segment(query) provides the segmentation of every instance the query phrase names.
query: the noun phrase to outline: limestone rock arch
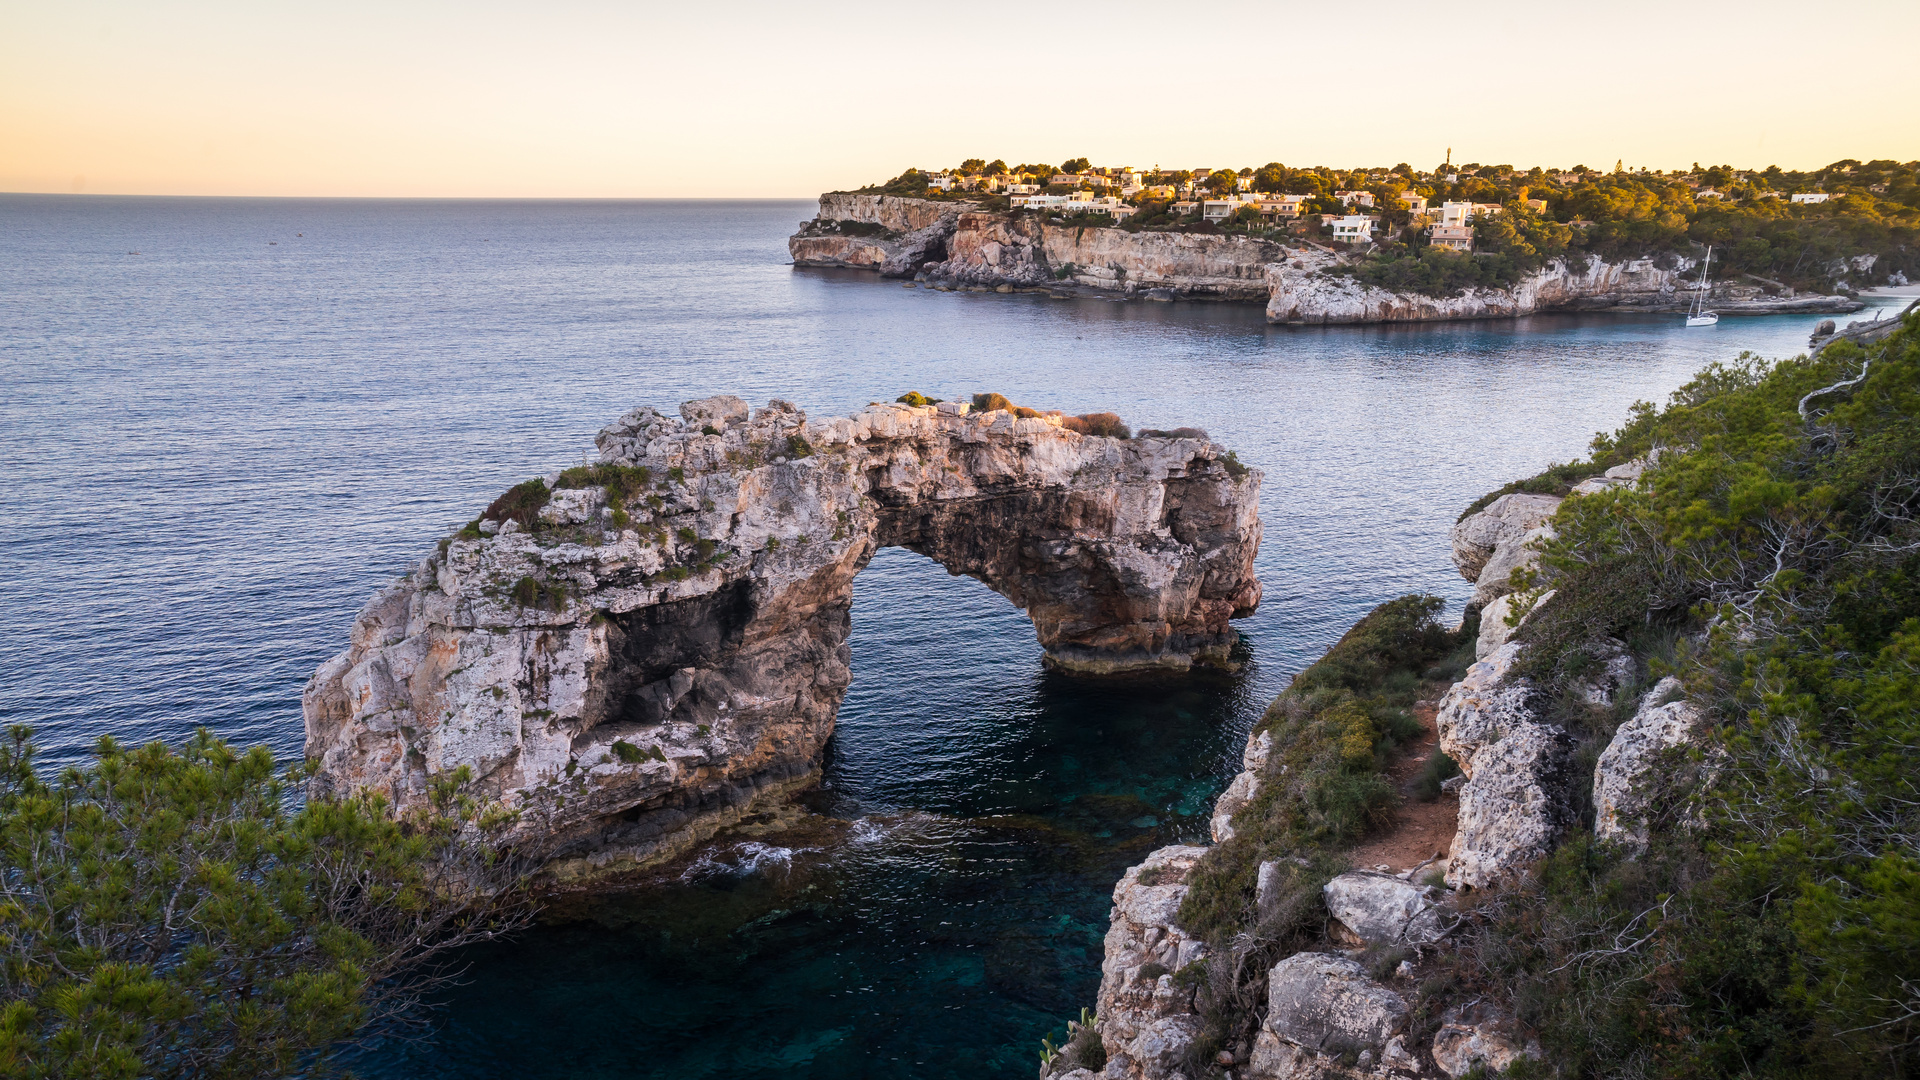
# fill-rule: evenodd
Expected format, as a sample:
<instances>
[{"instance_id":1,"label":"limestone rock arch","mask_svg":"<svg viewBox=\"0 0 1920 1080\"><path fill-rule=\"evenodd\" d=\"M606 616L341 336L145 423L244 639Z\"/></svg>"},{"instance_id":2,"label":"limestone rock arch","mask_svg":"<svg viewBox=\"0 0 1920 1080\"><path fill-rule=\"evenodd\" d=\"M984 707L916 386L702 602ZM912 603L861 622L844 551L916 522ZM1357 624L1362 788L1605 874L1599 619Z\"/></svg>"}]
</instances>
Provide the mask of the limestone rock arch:
<instances>
[{"instance_id":1,"label":"limestone rock arch","mask_svg":"<svg viewBox=\"0 0 1920 1080\"><path fill-rule=\"evenodd\" d=\"M1228 620L1253 612L1261 593L1252 566L1262 532L1256 505L1261 478L1204 437L1108 438L1075 434L1054 418L937 407L873 406L852 417L812 421L785 401L752 412L736 397L683 404L678 418L638 408L599 434L600 462L518 486L362 609L347 649L318 669L303 694L308 756L319 763L318 792L376 788L404 807L425 798L429 778L468 766L476 791L520 812L507 838L539 853L562 879L641 866L667 857L813 780L848 683L851 582L881 546L902 546L985 583L1028 613L1050 664L1085 673L1225 663L1235 635Z\"/></svg>"}]
</instances>

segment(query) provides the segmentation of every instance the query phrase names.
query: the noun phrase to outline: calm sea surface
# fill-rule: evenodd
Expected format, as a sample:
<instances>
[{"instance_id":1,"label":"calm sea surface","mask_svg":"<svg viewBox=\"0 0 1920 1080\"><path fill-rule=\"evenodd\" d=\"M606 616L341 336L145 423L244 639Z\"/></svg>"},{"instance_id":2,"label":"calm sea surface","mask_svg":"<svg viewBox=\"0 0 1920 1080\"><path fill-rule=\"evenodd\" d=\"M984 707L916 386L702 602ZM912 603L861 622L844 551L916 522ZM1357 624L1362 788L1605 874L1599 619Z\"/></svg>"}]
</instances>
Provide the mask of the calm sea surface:
<instances>
[{"instance_id":1,"label":"calm sea surface","mask_svg":"<svg viewBox=\"0 0 1920 1080\"><path fill-rule=\"evenodd\" d=\"M987 588L901 550L884 551L855 584L852 681L816 807L826 823L798 838L729 841L688 869L681 884L569 905L515 943L480 951L425 1042L378 1047L358 1067L380 1077L1030 1077L1039 1040L1094 999L1112 881L1151 847L1205 835L1205 813L1263 704L1371 605L1412 590L1443 594L1456 611L1468 589L1449 564L1446 530L1462 506L1490 488L1579 454L1635 400L1663 397L1710 359L1799 353L1817 317L1730 318L1711 330L1682 330L1677 317L1563 316L1419 328L1268 328L1258 308L926 293L858 273L794 270L783 245L809 202L421 202L0 196L0 641L0 720L33 724L53 761L78 760L97 736L177 740L198 725L292 759L301 750L300 685L344 640L360 603L508 485L591 452L593 432L629 408L727 392L837 415L915 389L944 399L992 389L1031 406L1116 411L1137 427L1201 426L1264 471L1263 608L1241 624L1249 664L1240 675L1110 682L1043 673L1029 623Z\"/></svg>"}]
</instances>

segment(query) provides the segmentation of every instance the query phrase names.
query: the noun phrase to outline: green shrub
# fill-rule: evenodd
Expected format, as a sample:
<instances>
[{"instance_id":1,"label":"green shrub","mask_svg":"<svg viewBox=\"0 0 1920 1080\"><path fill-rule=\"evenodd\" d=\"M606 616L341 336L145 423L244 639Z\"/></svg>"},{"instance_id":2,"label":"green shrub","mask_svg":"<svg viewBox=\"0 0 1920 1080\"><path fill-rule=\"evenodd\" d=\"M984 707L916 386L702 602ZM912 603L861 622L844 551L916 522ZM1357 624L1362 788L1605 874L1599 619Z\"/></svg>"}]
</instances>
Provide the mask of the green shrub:
<instances>
[{"instance_id":1,"label":"green shrub","mask_svg":"<svg viewBox=\"0 0 1920 1080\"><path fill-rule=\"evenodd\" d=\"M551 500L551 493L542 478L537 478L515 485L487 506L481 516L481 520L492 520L498 522L515 521L525 530L532 531L537 527L539 511Z\"/></svg>"},{"instance_id":2,"label":"green shrub","mask_svg":"<svg viewBox=\"0 0 1920 1080\"><path fill-rule=\"evenodd\" d=\"M652 474L650 468L629 466L607 463L597 463L590 465L573 467L561 472L555 485L556 489L574 489L595 486L605 486L608 504L618 510L630 499L636 497L652 483Z\"/></svg>"},{"instance_id":3,"label":"green shrub","mask_svg":"<svg viewBox=\"0 0 1920 1080\"><path fill-rule=\"evenodd\" d=\"M1415 782L1414 792L1419 801L1430 802L1437 800L1442 793L1442 783L1460 773L1457 763L1442 751L1436 747L1428 758Z\"/></svg>"},{"instance_id":4,"label":"green shrub","mask_svg":"<svg viewBox=\"0 0 1920 1080\"><path fill-rule=\"evenodd\" d=\"M812 456L816 452L809 441L799 434L789 435L786 441L787 453L790 458L798 459Z\"/></svg>"},{"instance_id":5,"label":"green shrub","mask_svg":"<svg viewBox=\"0 0 1920 1080\"><path fill-rule=\"evenodd\" d=\"M515 604L522 608L534 608L558 611L564 609L570 597L570 593L564 582L545 582L527 574L516 580L510 589L509 595Z\"/></svg>"},{"instance_id":6,"label":"green shrub","mask_svg":"<svg viewBox=\"0 0 1920 1080\"><path fill-rule=\"evenodd\" d=\"M645 751L634 745L623 740L616 740L612 745L612 749L619 760L625 763L634 764L649 760L649 756Z\"/></svg>"},{"instance_id":7,"label":"green shrub","mask_svg":"<svg viewBox=\"0 0 1920 1080\"><path fill-rule=\"evenodd\" d=\"M1079 426L1072 429L1089 435L1122 439L1131 438L1131 431L1118 415L1110 412L1101 412L1081 415L1071 419L1079 421Z\"/></svg>"},{"instance_id":8,"label":"green shrub","mask_svg":"<svg viewBox=\"0 0 1920 1080\"><path fill-rule=\"evenodd\" d=\"M1591 495L1563 504L1541 562L1557 596L1521 628L1523 670L1553 697L1554 718L1588 734L1575 762L1584 771L1632 698L1611 713L1574 711L1568 692L1610 637L1630 641L1655 670L1677 673L1716 724L1699 754L1674 756L1660 772L1646 821L1652 846L1633 859L1578 832L1517 887L1484 898L1457 955L1455 976L1467 988L1513 1008L1564 1076L1610 1076L1626 1061L1644 1076L1854 1077L1920 1074L1920 797L1920 596L1920 336L1912 324L1869 350L1836 345L1815 358L1766 365L1748 357L1707 368L1660 409L1638 405L1625 427L1595 441L1596 460L1637 458L1656 445L1664 452L1642 488Z\"/></svg>"},{"instance_id":9,"label":"green shrub","mask_svg":"<svg viewBox=\"0 0 1920 1080\"><path fill-rule=\"evenodd\" d=\"M924 407L939 404L941 399L929 397L917 391L912 391L900 396L896 401L915 407Z\"/></svg>"},{"instance_id":10,"label":"green shrub","mask_svg":"<svg viewBox=\"0 0 1920 1080\"><path fill-rule=\"evenodd\" d=\"M1237 456L1237 452L1229 450L1222 460L1222 463L1229 475L1236 479L1243 477L1251 471Z\"/></svg>"},{"instance_id":11,"label":"green shrub","mask_svg":"<svg viewBox=\"0 0 1920 1080\"><path fill-rule=\"evenodd\" d=\"M15 726L0 747L0 860L6 884L0 922L6 946L0 1052L9 1077L306 1076L334 1072L351 1046L412 1010L421 995L444 988L457 968L435 969L463 949L513 930L529 921L525 864L474 840L500 821L459 793L471 772L431 778L431 805L397 818L378 795L297 797L311 773L299 765L282 773L264 747L238 752L202 729L177 751L156 743L132 750L102 737L91 762L64 770L52 783L35 774L32 731Z\"/></svg>"},{"instance_id":12,"label":"green shrub","mask_svg":"<svg viewBox=\"0 0 1920 1080\"><path fill-rule=\"evenodd\" d=\"M972 410L976 412L983 412L997 410L1004 410L1011 411L1014 407L1011 401L1003 395L996 393L982 393L973 395L972 402Z\"/></svg>"}]
</instances>

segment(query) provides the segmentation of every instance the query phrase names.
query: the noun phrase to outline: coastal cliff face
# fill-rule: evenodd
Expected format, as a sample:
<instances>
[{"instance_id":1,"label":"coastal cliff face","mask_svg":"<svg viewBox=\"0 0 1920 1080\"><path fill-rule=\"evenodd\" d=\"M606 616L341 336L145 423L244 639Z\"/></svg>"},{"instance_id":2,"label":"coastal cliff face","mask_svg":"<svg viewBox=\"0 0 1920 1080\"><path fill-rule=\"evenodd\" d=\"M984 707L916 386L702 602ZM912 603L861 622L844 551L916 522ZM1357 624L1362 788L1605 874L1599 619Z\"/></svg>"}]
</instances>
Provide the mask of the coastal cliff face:
<instances>
[{"instance_id":1,"label":"coastal cliff face","mask_svg":"<svg viewBox=\"0 0 1920 1080\"><path fill-rule=\"evenodd\" d=\"M1287 253L1280 245L1243 237L1144 232L1130 233L1120 229L1051 225L1031 216L973 212L960 216L944 262L927 263L922 270L930 280L955 284L1037 286L1059 281L1098 290L1128 293L1156 290L1183 297L1249 301L1264 300L1268 293L1266 263Z\"/></svg>"},{"instance_id":2,"label":"coastal cliff face","mask_svg":"<svg viewBox=\"0 0 1920 1080\"><path fill-rule=\"evenodd\" d=\"M1398 866L1358 866L1332 877L1321 889L1326 925L1323 945L1284 956L1267 972L1251 1035L1198 1061L1192 1049L1206 1027L1198 991L1210 978L1210 945L1180 924L1180 910L1208 847L1176 845L1160 849L1126 872L1114 890L1095 1023L1100 1053L1091 1060L1078 1041L1041 1069L1042 1080L1176 1080L1227 1070L1241 1080L1460 1078L1480 1068L1497 1073L1540 1052L1515 1019L1477 997L1464 1002L1430 996L1415 965L1454 947L1468 892L1511 884L1578 827L1572 737L1549 718L1542 695L1517 672L1523 648L1507 627L1435 704L1438 745L1461 767L1454 837L1443 857ZM1671 677L1641 695L1593 769L1594 833L1602 840L1645 848L1642 817L1664 755L1698 742L1702 716ZM1497 604L1515 596L1507 577L1523 567L1562 497L1511 493L1466 517L1452 531L1454 561L1465 579L1488 587ZM1282 750L1270 729L1249 738L1240 771L1215 803L1210 832L1214 845L1236 842L1235 816L1260 802L1265 785L1285 782L1286 766L1273 767ZM1309 862L1285 857L1260 863L1251 904L1259 926L1277 918L1289 900L1284 881ZM1635 661L1622 650L1592 666L1584 700L1603 707L1639 681ZM1576 484L1572 499L1639 483L1652 463L1642 458ZM1407 958L1387 975L1374 957ZM1417 1025L1415 1001L1433 1015Z\"/></svg>"},{"instance_id":3,"label":"coastal cliff face","mask_svg":"<svg viewBox=\"0 0 1920 1080\"><path fill-rule=\"evenodd\" d=\"M789 252L796 265L870 269L888 276L910 276L930 260L945 259L949 241L962 214L974 207L971 203L945 202L856 193L828 193L820 197L818 217L801 225L801 230L789 239Z\"/></svg>"},{"instance_id":4,"label":"coastal cliff face","mask_svg":"<svg viewBox=\"0 0 1920 1080\"><path fill-rule=\"evenodd\" d=\"M658 862L812 780L850 675L847 643L852 580L880 546L905 546L984 582L1028 612L1053 665L1087 672L1224 663L1235 636L1227 621L1257 606L1258 472L1241 468L1205 438L1095 438L1063 429L1057 417L1020 419L1002 410L967 416L962 407L873 406L851 418L813 420L783 401L750 413L737 397L684 404L680 418L638 408L599 434L600 463L520 485L362 609L347 649L317 670L303 693L308 758L319 764L316 791L377 790L402 809L426 799L431 781L467 770L469 789L518 814L503 839L541 857L562 880Z\"/></svg>"},{"instance_id":5,"label":"coastal cliff face","mask_svg":"<svg viewBox=\"0 0 1920 1080\"><path fill-rule=\"evenodd\" d=\"M1655 260L1589 261L1583 268L1553 262L1508 288L1474 288L1449 298L1363 286L1337 272L1353 258L1310 243L1293 246L1240 236L1142 231L1105 227L1053 225L1032 214L982 211L972 204L845 193L823 194L819 218L804 224L788 244L796 265L869 268L891 277L922 277L936 287L1019 289L1063 287L1165 300L1180 298L1265 303L1268 322L1319 325L1510 318L1548 311L1683 311L1689 306L1692 263L1684 258L1662 267ZM1710 302L1724 315L1859 311L1863 304L1843 296L1770 297L1757 287L1721 282L1714 288Z\"/></svg>"}]
</instances>

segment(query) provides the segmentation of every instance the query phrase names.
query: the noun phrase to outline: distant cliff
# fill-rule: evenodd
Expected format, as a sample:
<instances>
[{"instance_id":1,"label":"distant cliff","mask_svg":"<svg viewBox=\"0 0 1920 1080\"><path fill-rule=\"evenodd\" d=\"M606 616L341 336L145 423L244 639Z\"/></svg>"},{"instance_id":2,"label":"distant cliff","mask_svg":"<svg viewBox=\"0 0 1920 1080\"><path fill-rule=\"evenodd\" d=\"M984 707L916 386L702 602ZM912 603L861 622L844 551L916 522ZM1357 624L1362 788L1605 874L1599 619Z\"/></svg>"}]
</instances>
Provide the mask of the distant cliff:
<instances>
[{"instance_id":1,"label":"distant cliff","mask_svg":"<svg viewBox=\"0 0 1920 1080\"><path fill-rule=\"evenodd\" d=\"M788 241L795 265L873 269L885 276L922 279L934 287L1091 291L1162 300L1195 299L1266 303L1268 322L1293 324L1337 324L1505 318L1558 310L1676 312L1688 307L1686 259L1664 267L1652 260L1592 261L1583 268L1552 262L1509 288L1473 288L1448 298L1365 286L1337 273L1354 260L1314 244L1295 246L1241 236L1140 231L1048 223L1035 214L985 211L974 204L846 193L823 194L818 215ZM1721 285L1712 300L1722 315L1859 311L1863 304L1843 296L1769 297L1756 287Z\"/></svg>"}]
</instances>

